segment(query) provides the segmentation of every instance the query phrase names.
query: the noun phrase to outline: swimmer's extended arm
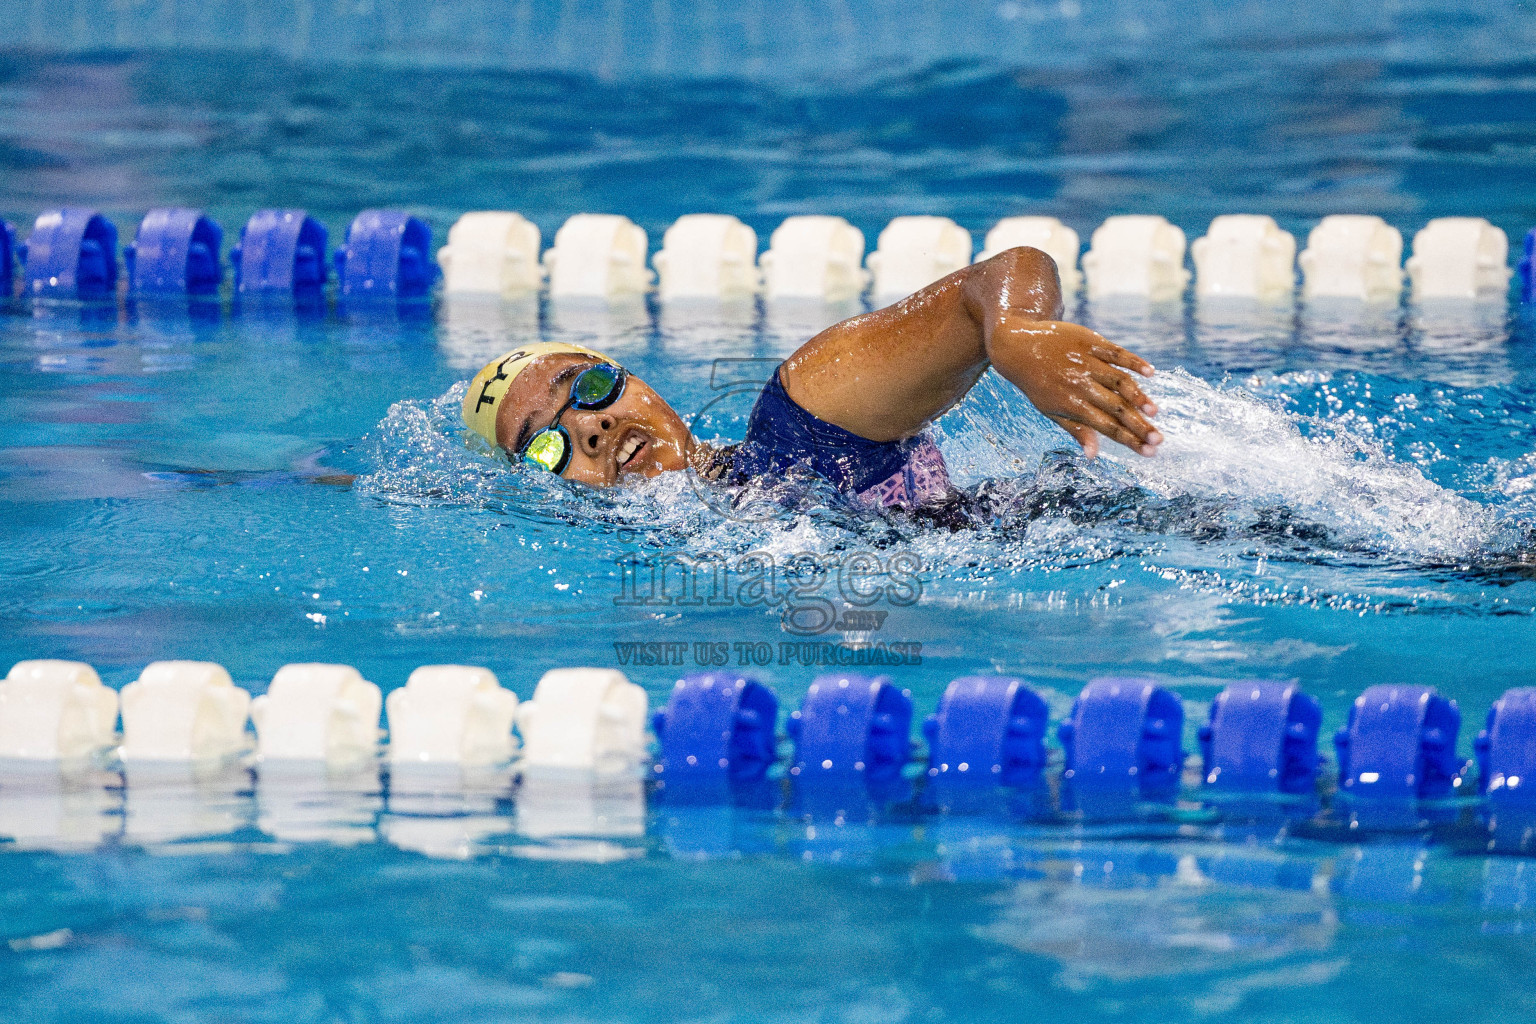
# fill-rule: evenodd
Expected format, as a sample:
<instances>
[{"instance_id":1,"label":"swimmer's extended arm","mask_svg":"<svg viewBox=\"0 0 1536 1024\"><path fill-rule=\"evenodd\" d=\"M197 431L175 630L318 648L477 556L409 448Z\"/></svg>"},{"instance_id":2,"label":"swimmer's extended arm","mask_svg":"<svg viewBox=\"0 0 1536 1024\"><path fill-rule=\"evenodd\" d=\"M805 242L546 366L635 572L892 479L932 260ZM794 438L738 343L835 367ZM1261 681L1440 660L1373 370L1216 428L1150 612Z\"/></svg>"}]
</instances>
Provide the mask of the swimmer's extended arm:
<instances>
[{"instance_id":1,"label":"swimmer's extended arm","mask_svg":"<svg viewBox=\"0 0 1536 1024\"><path fill-rule=\"evenodd\" d=\"M815 416L871 440L894 440L914 435L961 400L990 365L1020 389L1040 411L1074 437L1090 457L1097 454L1100 433L1148 456L1162 439L1148 420L1158 411L1123 367L1151 377L1151 364L1084 327L1059 320L1063 310L1055 263L1045 252L1021 246L961 270L891 306L843 321L812 338L784 363L780 376L791 398Z\"/></svg>"}]
</instances>

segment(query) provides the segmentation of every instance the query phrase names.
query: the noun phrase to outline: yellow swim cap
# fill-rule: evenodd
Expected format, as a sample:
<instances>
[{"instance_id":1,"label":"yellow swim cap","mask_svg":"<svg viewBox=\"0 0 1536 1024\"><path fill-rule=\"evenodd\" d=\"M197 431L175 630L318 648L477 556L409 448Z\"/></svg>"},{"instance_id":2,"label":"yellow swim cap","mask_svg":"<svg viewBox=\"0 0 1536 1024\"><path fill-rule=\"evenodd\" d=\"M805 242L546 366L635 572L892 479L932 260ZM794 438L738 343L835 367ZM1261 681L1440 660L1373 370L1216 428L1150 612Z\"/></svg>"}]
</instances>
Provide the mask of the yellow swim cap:
<instances>
[{"instance_id":1,"label":"yellow swim cap","mask_svg":"<svg viewBox=\"0 0 1536 1024\"><path fill-rule=\"evenodd\" d=\"M462 414L465 425L486 439L494 448L497 444L496 427L501 401L512 382L527 366L543 356L555 354L581 354L612 362L607 357L595 351L576 345L558 342L536 342L524 345L489 363L472 379L463 401Z\"/></svg>"}]
</instances>

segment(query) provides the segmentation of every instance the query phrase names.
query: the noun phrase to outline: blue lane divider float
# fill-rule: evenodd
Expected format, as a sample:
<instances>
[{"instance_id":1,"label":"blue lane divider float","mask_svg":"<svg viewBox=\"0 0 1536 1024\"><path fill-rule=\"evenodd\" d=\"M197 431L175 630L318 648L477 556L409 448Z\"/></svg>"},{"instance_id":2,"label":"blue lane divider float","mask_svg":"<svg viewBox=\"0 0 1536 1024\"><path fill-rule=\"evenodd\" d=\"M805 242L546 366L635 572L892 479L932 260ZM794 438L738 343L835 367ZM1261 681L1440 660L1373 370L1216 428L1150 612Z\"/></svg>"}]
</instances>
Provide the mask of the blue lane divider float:
<instances>
[{"instance_id":1,"label":"blue lane divider float","mask_svg":"<svg viewBox=\"0 0 1536 1024\"><path fill-rule=\"evenodd\" d=\"M1105 678L1091 681L1074 702L1070 718L1060 724L1057 732L1065 753L1065 778L1078 793L1084 790L1116 791L1149 800L1170 800L1177 794L1184 756L1182 747L1183 707L1178 695L1158 686L1154 680L1138 678Z\"/></svg>"},{"instance_id":2,"label":"blue lane divider float","mask_svg":"<svg viewBox=\"0 0 1536 1024\"><path fill-rule=\"evenodd\" d=\"M1040 779L1046 763L1045 739L1049 714L1046 702L1019 678L999 676L968 676L953 680L946 689L936 713L925 720L923 729L929 748L928 777L953 782L968 782L978 785L1027 787Z\"/></svg>"},{"instance_id":3,"label":"blue lane divider float","mask_svg":"<svg viewBox=\"0 0 1536 1024\"><path fill-rule=\"evenodd\" d=\"M117 228L93 209L66 207L43 212L36 220L33 230L21 252L24 263L24 280L26 293L35 297L92 299L113 295L117 282Z\"/></svg>"},{"instance_id":4,"label":"blue lane divider float","mask_svg":"<svg viewBox=\"0 0 1536 1024\"><path fill-rule=\"evenodd\" d=\"M389 210L367 210L358 214L349 227L344 245L337 249L334 258L342 295L351 298L412 298L426 295L434 279L436 265L430 261L431 231L424 222L401 211Z\"/></svg>"},{"instance_id":5,"label":"blue lane divider float","mask_svg":"<svg viewBox=\"0 0 1536 1024\"><path fill-rule=\"evenodd\" d=\"M1340 792L1351 797L1397 802L1448 797L1452 793L1461 768L1455 751L1461 716L1455 703L1441 696L1432 687L1384 684L1369 687L1351 706L1347 725L1333 737L1339 764Z\"/></svg>"},{"instance_id":6,"label":"blue lane divider float","mask_svg":"<svg viewBox=\"0 0 1536 1024\"><path fill-rule=\"evenodd\" d=\"M897 689L888 676L871 677L857 674L832 674L819 676L811 685L799 710L791 714L786 727L796 746L791 772L802 782L815 778L849 778L862 776L868 784L881 784L898 779L910 756L912 704L909 692Z\"/></svg>"},{"instance_id":7,"label":"blue lane divider float","mask_svg":"<svg viewBox=\"0 0 1536 1024\"><path fill-rule=\"evenodd\" d=\"M124 248L124 257L132 292L144 295L216 295L223 280L224 267L221 258L223 232L220 226L197 209L161 208L149 211L140 223L134 243Z\"/></svg>"},{"instance_id":8,"label":"blue lane divider float","mask_svg":"<svg viewBox=\"0 0 1536 1024\"><path fill-rule=\"evenodd\" d=\"M1517 275L1521 285L1521 297L1524 302L1536 302L1536 228L1532 228L1525 237L1523 257L1518 264L1518 271Z\"/></svg>"},{"instance_id":9,"label":"blue lane divider float","mask_svg":"<svg viewBox=\"0 0 1536 1024\"><path fill-rule=\"evenodd\" d=\"M737 784L761 781L774 761L778 700L774 692L750 677L721 673L694 673L677 681L665 708L654 713L651 723L660 745L660 757L654 769L670 782L681 776L721 776Z\"/></svg>"},{"instance_id":10,"label":"blue lane divider float","mask_svg":"<svg viewBox=\"0 0 1536 1024\"><path fill-rule=\"evenodd\" d=\"M323 288L327 278L328 234L324 226L307 215L306 211L294 209L268 209L255 212L241 230L239 242L231 251L236 292L245 293L299 293L316 292Z\"/></svg>"},{"instance_id":11,"label":"blue lane divider float","mask_svg":"<svg viewBox=\"0 0 1536 1024\"><path fill-rule=\"evenodd\" d=\"M1479 767L1479 789L1494 801L1503 804L1536 807L1536 687L1508 689L1490 708L1485 727L1476 737L1474 747Z\"/></svg>"},{"instance_id":12,"label":"blue lane divider float","mask_svg":"<svg viewBox=\"0 0 1536 1024\"><path fill-rule=\"evenodd\" d=\"M0 300L12 297L14 286L13 267L16 248L14 227L8 222L0 219Z\"/></svg>"},{"instance_id":13,"label":"blue lane divider float","mask_svg":"<svg viewBox=\"0 0 1536 1024\"><path fill-rule=\"evenodd\" d=\"M1307 794L1314 792L1318 768L1318 739L1322 718L1321 706L1315 698L1300 691L1294 683L1256 680L1231 684L1218 694L1211 706L1209 720L1199 731L1204 783L1216 792Z\"/></svg>"}]
</instances>

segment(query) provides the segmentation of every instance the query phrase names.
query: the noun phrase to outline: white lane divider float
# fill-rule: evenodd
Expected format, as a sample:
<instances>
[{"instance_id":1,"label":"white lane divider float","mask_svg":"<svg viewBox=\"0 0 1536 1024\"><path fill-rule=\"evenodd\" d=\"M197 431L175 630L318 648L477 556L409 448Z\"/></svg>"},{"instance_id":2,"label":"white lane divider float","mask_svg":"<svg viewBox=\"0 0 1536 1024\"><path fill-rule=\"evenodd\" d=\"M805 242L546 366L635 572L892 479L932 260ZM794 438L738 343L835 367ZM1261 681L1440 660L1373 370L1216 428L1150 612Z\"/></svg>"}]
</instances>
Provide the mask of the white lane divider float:
<instances>
[{"instance_id":1,"label":"white lane divider float","mask_svg":"<svg viewBox=\"0 0 1536 1024\"><path fill-rule=\"evenodd\" d=\"M327 664L292 664L281 667L274 677L266 694L252 700L250 713L258 735L258 753L263 761L301 760L340 763L360 761L374 755L380 738L379 719L382 701L380 689L351 666Z\"/></svg>"},{"instance_id":2,"label":"white lane divider float","mask_svg":"<svg viewBox=\"0 0 1536 1024\"><path fill-rule=\"evenodd\" d=\"M215 663L184 661L151 662L121 693L123 740L118 752L124 774L124 839L151 844L226 833L244 826L250 811L243 795L249 788L249 772L230 758L249 748L246 727L250 693L234 685L226 669Z\"/></svg>"},{"instance_id":3,"label":"white lane divider float","mask_svg":"<svg viewBox=\"0 0 1536 1024\"><path fill-rule=\"evenodd\" d=\"M599 772L620 771L633 767L644 757L648 700L644 689L628 680L621 671L591 668L552 669L541 678L532 697L518 708L517 721L523 740L523 766L539 768L565 768Z\"/></svg>"},{"instance_id":4,"label":"white lane divider float","mask_svg":"<svg viewBox=\"0 0 1536 1024\"><path fill-rule=\"evenodd\" d=\"M1076 231L1064 225L1057 218L1040 216L1019 216L1002 219L986 235L983 251L976 257L976 262L980 262L1010 248L1025 246L1036 248L1051 256L1056 263L1063 296L1070 297L1075 295L1081 286L1081 273L1079 269L1080 240Z\"/></svg>"},{"instance_id":5,"label":"white lane divider float","mask_svg":"<svg viewBox=\"0 0 1536 1024\"><path fill-rule=\"evenodd\" d=\"M1512 272L1508 265L1508 240L1504 232L1483 218L1463 217L1434 218L1413 237L1413 255L1407 260L1406 267L1415 299L1455 298L1460 299L1494 298L1503 301Z\"/></svg>"},{"instance_id":6,"label":"white lane divider float","mask_svg":"<svg viewBox=\"0 0 1536 1024\"><path fill-rule=\"evenodd\" d=\"M424 666L389 701L391 782L387 809L376 764L380 690L349 665L297 664L280 668L266 694L252 700L216 663L153 662L123 692L125 727L119 751L125 787L109 785L116 773L68 768L69 761L113 746L119 697L86 664L44 661L20 663L0 685L0 757L16 757L0 785L0 834L27 848L90 848L117 832L127 841L156 844L232 832L254 821L262 831L283 840L359 843L381 836L399 846L436 856L464 857L508 825L500 804L512 793L513 718L529 738L518 799L517 831L543 844L524 850L530 856L605 861L636 856L641 850L606 840L643 835L645 806L638 766L646 751L647 694L617 671L571 669L548 672L524 706L484 668ZM246 713L256 725L261 768L253 805L249 769L228 756L247 748Z\"/></svg>"},{"instance_id":7,"label":"white lane divider float","mask_svg":"<svg viewBox=\"0 0 1536 1024\"><path fill-rule=\"evenodd\" d=\"M1186 243L1184 232L1159 215L1123 215L1109 218L1093 232L1089 251L1082 259L1089 297L1134 296L1158 302L1178 298L1191 276L1184 266Z\"/></svg>"},{"instance_id":8,"label":"white lane divider float","mask_svg":"<svg viewBox=\"0 0 1536 1024\"><path fill-rule=\"evenodd\" d=\"M57 660L33 660L16 663L0 685L0 759L63 760L82 758L113 744L118 710L118 693L102 684L94 668L83 663Z\"/></svg>"},{"instance_id":9,"label":"white lane divider float","mask_svg":"<svg viewBox=\"0 0 1536 1024\"><path fill-rule=\"evenodd\" d=\"M580 299L599 300L643 294L652 285L653 274L646 266L648 241L645 231L626 217L606 214L578 214L568 219L556 233L553 247L545 252L543 259L549 273L549 294L552 299Z\"/></svg>"},{"instance_id":10,"label":"white lane divider float","mask_svg":"<svg viewBox=\"0 0 1536 1024\"><path fill-rule=\"evenodd\" d=\"M246 721L251 699L248 692L234 685L227 671L216 663L185 661L162 661L149 664L136 681L125 686L121 692L123 741L118 754L125 761L201 761L222 758L238 753L247 747Z\"/></svg>"},{"instance_id":11,"label":"white lane divider float","mask_svg":"<svg viewBox=\"0 0 1536 1024\"><path fill-rule=\"evenodd\" d=\"M869 273L861 267L865 246L864 234L840 216L805 215L787 218L771 235L769 248L759 257L765 297L771 300L811 300L836 302L854 298L863 292L869 281Z\"/></svg>"},{"instance_id":12,"label":"white lane divider float","mask_svg":"<svg viewBox=\"0 0 1536 1024\"><path fill-rule=\"evenodd\" d=\"M437 253L437 260L444 273L444 294L473 294L509 296L538 291L544 278L540 261L541 236L538 227L516 212L498 211L467 212L457 220L448 233L448 243Z\"/></svg>"},{"instance_id":13,"label":"white lane divider float","mask_svg":"<svg viewBox=\"0 0 1536 1024\"><path fill-rule=\"evenodd\" d=\"M1303 294L1308 297L1350 298L1365 301L1393 301L1401 293L1403 280L1401 234L1379 217L1371 215L1329 215L1310 231L1306 248L1297 259L1303 274Z\"/></svg>"},{"instance_id":14,"label":"white lane divider float","mask_svg":"<svg viewBox=\"0 0 1536 1024\"><path fill-rule=\"evenodd\" d=\"M1196 268L1196 294L1201 297L1227 296L1256 299L1275 299L1293 294L1296 282L1295 266L1296 240L1268 215L1221 215L1212 220L1206 235L1191 244L1191 255Z\"/></svg>"},{"instance_id":15,"label":"white lane divider float","mask_svg":"<svg viewBox=\"0 0 1536 1024\"><path fill-rule=\"evenodd\" d=\"M128 841L153 844L227 833L246 825L251 812L245 797L250 781L248 769L230 758L249 748L246 725L251 698L247 691L234 685L224 667L209 662L165 661L151 663L121 692L123 741L118 751L125 779L123 836Z\"/></svg>"},{"instance_id":16,"label":"white lane divider float","mask_svg":"<svg viewBox=\"0 0 1536 1024\"><path fill-rule=\"evenodd\" d=\"M751 296L760 289L760 273L757 267L757 237L753 229L734 216L719 214L692 214L681 217L668 228L663 238L663 246L652 259L659 278L658 293L662 301L697 299L725 300Z\"/></svg>"},{"instance_id":17,"label":"white lane divider float","mask_svg":"<svg viewBox=\"0 0 1536 1024\"><path fill-rule=\"evenodd\" d=\"M417 667L404 686L390 693L386 702L389 736L388 758L394 764L418 763L463 764L473 765L498 763L510 759L514 751L512 728L519 704L515 693L502 687L494 674L485 668L449 665Z\"/></svg>"},{"instance_id":18,"label":"white lane divider float","mask_svg":"<svg viewBox=\"0 0 1536 1024\"><path fill-rule=\"evenodd\" d=\"M968 265L972 255L972 240L970 234L949 218L934 216L902 216L892 220L879 234L876 250L867 257L866 265L872 276L872 294L877 305L900 299Z\"/></svg>"}]
</instances>

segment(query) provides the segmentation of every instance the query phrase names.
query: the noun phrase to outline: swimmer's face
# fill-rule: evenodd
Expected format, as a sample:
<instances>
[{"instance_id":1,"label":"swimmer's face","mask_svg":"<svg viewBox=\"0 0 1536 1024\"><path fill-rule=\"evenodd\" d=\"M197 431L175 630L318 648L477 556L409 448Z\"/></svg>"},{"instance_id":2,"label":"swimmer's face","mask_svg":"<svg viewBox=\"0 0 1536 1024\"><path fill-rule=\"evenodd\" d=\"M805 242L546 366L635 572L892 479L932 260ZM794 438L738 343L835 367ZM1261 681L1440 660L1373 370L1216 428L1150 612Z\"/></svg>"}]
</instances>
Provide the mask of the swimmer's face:
<instances>
[{"instance_id":1,"label":"swimmer's face","mask_svg":"<svg viewBox=\"0 0 1536 1024\"><path fill-rule=\"evenodd\" d=\"M558 420L570 434L572 455L562 477L593 486L610 487L628 478L647 477L686 467L692 439L690 431L675 411L638 377L630 374L620 397L606 408L594 410L567 408ZM540 358L527 366L513 380L502 401L497 420L497 443L516 458L519 450L538 430L554 425L554 416L568 401L574 376L600 360L577 353L556 353Z\"/></svg>"}]
</instances>

